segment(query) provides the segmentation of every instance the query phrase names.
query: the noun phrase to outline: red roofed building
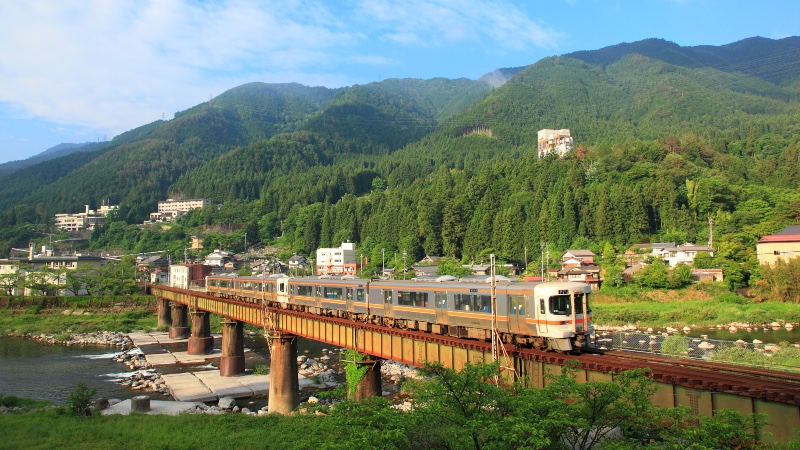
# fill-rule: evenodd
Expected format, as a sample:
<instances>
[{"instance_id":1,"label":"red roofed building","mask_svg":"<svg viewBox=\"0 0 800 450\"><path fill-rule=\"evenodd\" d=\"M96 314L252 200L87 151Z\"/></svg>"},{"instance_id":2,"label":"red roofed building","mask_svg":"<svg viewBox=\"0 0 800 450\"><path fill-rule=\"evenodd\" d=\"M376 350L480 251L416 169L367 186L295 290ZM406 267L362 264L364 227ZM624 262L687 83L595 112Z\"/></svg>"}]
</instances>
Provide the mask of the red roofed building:
<instances>
[{"instance_id":1,"label":"red roofed building","mask_svg":"<svg viewBox=\"0 0 800 450\"><path fill-rule=\"evenodd\" d=\"M800 256L800 225L795 225L786 227L780 232L770 235L763 236L757 243L757 254L760 264L765 265L773 265L779 259L788 260Z\"/></svg>"}]
</instances>

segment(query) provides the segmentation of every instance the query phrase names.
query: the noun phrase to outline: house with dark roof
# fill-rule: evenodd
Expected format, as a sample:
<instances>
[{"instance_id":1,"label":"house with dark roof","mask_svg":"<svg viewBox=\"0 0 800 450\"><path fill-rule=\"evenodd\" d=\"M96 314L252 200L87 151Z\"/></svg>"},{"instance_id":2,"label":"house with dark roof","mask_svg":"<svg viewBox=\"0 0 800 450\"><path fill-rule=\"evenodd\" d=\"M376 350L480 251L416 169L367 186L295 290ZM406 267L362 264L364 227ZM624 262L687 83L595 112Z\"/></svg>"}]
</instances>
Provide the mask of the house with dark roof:
<instances>
[{"instance_id":1,"label":"house with dark roof","mask_svg":"<svg viewBox=\"0 0 800 450\"><path fill-rule=\"evenodd\" d=\"M800 256L800 225L786 226L783 230L774 234L764 236L757 242L757 256L760 264L765 265L774 265L779 259L788 260Z\"/></svg>"}]
</instances>

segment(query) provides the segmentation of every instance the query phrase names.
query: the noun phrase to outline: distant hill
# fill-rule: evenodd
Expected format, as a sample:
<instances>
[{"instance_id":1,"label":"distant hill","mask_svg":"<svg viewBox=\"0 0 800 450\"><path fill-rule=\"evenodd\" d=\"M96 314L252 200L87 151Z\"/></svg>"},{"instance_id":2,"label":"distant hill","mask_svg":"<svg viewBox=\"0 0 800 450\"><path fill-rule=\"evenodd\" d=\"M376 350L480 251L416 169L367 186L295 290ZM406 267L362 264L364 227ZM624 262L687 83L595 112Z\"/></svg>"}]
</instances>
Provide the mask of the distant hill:
<instances>
[{"instance_id":1,"label":"distant hill","mask_svg":"<svg viewBox=\"0 0 800 450\"><path fill-rule=\"evenodd\" d=\"M0 164L0 178L11 174L27 167L46 161L68 155L75 152L91 152L106 145L106 142L87 142L82 144L64 143L57 145L29 158L22 160L11 161Z\"/></svg>"},{"instance_id":2,"label":"distant hill","mask_svg":"<svg viewBox=\"0 0 800 450\"><path fill-rule=\"evenodd\" d=\"M753 38L722 46L682 47L659 38L541 59L525 67L500 69L479 79L394 79L336 89L287 84L249 83L176 115L123 133L98 151L53 159L6 176L0 184L0 224L11 225L50 218L53 212L74 210L106 199L121 205L121 217L131 224L144 220L160 199L202 196L225 206L186 223L247 223L248 237L261 233L268 239L282 233L299 250L310 252L318 245L337 245L346 239L420 253L481 259L493 251L509 260L522 261L524 252L545 242L561 249L607 243L621 247L645 239L708 240L706 220L715 217L715 242L723 242L726 256L745 263L756 236L800 215L800 101L800 40ZM564 159L537 157L537 131L544 128L570 128L576 149ZM142 249L154 241L109 234L107 240Z\"/></svg>"},{"instance_id":3,"label":"distant hill","mask_svg":"<svg viewBox=\"0 0 800 450\"><path fill-rule=\"evenodd\" d=\"M708 67L723 71L754 76L778 84L797 79L800 68L800 37L792 37L776 40L759 37L754 37L721 46L699 46L681 47L674 43L660 39L649 39L632 43L625 43L607 47L598 50L573 52L564 56L603 66L611 64L630 54L638 54L679 66L693 68L701 68Z\"/></svg>"}]
</instances>

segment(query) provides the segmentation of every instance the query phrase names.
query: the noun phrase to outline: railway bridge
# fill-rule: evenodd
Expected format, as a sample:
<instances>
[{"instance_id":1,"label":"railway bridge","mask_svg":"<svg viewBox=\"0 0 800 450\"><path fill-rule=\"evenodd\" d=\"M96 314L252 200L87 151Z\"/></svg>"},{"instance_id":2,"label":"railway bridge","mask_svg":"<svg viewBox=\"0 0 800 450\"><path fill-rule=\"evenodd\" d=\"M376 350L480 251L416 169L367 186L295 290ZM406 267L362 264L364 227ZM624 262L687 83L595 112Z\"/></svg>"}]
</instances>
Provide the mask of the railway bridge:
<instances>
[{"instance_id":1,"label":"railway bridge","mask_svg":"<svg viewBox=\"0 0 800 450\"><path fill-rule=\"evenodd\" d=\"M170 337L188 337L189 354L206 354L213 350L213 340L210 336L209 313L223 316L221 376L235 376L244 374L243 323L266 328L271 351L269 412L290 413L299 403L296 336L356 350L370 358L363 362L369 369L357 387L356 399L381 394L380 361L386 359L420 367L427 361L439 362L446 367L460 370L467 362L492 362L491 343L385 327L342 319L274 308L264 308L260 305L215 297L199 290L187 290L157 285L148 285L151 294L158 298L159 326L170 325ZM710 416L720 409L734 409L746 414L763 413L770 417L768 429L779 443L791 439L793 430L800 429L800 374L777 372L730 365L613 351L602 354L567 355L506 346L507 366L531 386L542 387L547 383L546 375L558 373L570 360L577 360L581 366L576 375L581 382L609 380L622 371L637 368L649 368L658 388L653 400L655 404L665 407L686 406L694 413Z\"/></svg>"}]
</instances>

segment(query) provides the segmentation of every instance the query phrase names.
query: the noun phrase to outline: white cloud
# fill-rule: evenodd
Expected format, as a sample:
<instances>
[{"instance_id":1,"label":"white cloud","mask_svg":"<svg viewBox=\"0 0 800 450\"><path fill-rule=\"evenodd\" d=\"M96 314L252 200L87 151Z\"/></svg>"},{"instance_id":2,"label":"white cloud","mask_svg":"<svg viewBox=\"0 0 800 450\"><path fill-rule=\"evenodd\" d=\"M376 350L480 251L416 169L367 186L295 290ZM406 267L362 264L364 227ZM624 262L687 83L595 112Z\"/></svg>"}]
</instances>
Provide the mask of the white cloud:
<instances>
[{"instance_id":1,"label":"white cloud","mask_svg":"<svg viewBox=\"0 0 800 450\"><path fill-rule=\"evenodd\" d=\"M386 27L384 35L388 40L415 45L422 43L432 46L460 43L467 45L477 45L487 48L493 48L497 51L524 50L535 48L552 48L563 34L542 26L535 22L508 0L362 0L361 7L363 13L374 20L373 24L375 28Z\"/></svg>"},{"instance_id":2,"label":"white cloud","mask_svg":"<svg viewBox=\"0 0 800 450\"><path fill-rule=\"evenodd\" d=\"M337 2L214 0L32 0L0 2L0 88L0 102L26 115L58 123L82 126L117 133L195 105L236 85L252 81L283 82L294 81L309 85L340 86L356 82L346 66L381 67L401 64L390 48L374 48L369 45L393 43L412 48L440 48L450 46L475 46L486 52L506 52L553 46L560 35L537 24L507 0L409 0L354 0Z\"/></svg>"},{"instance_id":3,"label":"white cloud","mask_svg":"<svg viewBox=\"0 0 800 450\"><path fill-rule=\"evenodd\" d=\"M290 81L317 78L313 65L335 64L332 48L352 46L364 36L336 24L320 5L305 5L313 10L286 10L284 1L270 4L234 1L197 3L186 0L116 1L96 0L92 1L24 2L4 2L0 7L0 41L15 45L3 45L0 54L0 100L25 111L30 115L64 123L74 123L119 131L160 118L162 112L170 113L205 100L210 90L218 93L235 85L232 80L246 82L261 74L274 79L276 74L308 72L309 76ZM303 22L293 19L293 14L302 18L313 17L316 21Z\"/></svg>"}]
</instances>

